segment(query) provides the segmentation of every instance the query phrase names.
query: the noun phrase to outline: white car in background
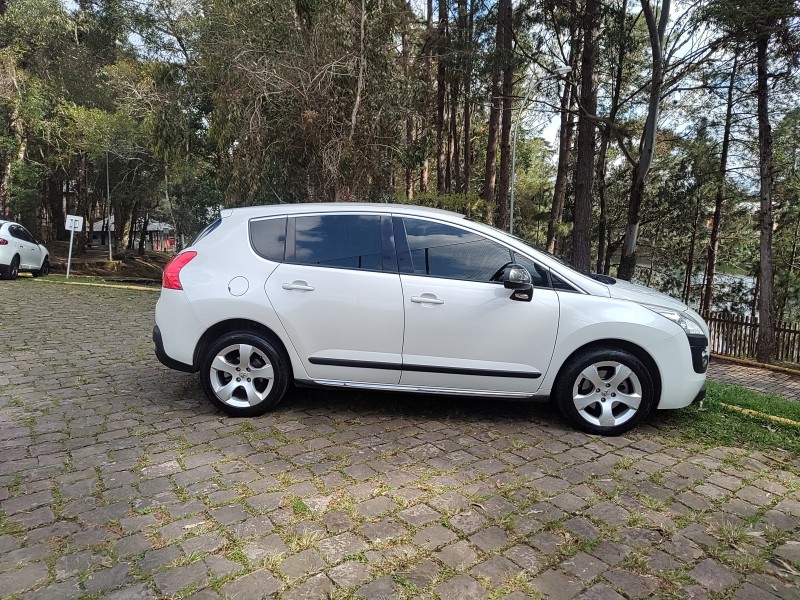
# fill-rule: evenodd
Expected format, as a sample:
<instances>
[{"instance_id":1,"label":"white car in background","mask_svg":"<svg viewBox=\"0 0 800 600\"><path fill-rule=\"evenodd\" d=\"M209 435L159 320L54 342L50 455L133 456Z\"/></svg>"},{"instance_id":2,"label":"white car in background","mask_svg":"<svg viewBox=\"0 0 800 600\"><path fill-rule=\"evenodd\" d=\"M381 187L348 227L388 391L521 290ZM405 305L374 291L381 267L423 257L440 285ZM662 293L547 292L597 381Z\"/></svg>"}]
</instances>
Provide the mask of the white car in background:
<instances>
[{"instance_id":1,"label":"white car in background","mask_svg":"<svg viewBox=\"0 0 800 600\"><path fill-rule=\"evenodd\" d=\"M679 409L704 396L708 355L708 328L700 316L681 302L653 290L602 276L588 277L499 230L446 211L401 205L339 203L335 204L290 204L222 210L221 216L165 268L153 335L158 359L169 368L199 373L204 390L212 403L232 416L262 415L280 401L290 384L539 401L553 400L576 426L590 433L618 435L638 425L654 408Z\"/></svg>"},{"instance_id":2,"label":"white car in background","mask_svg":"<svg viewBox=\"0 0 800 600\"><path fill-rule=\"evenodd\" d=\"M34 276L47 275L50 269L48 249L32 236L25 227L17 223L0 220L0 278L16 279L20 271L30 271Z\"/></svg>"}]
</instances>

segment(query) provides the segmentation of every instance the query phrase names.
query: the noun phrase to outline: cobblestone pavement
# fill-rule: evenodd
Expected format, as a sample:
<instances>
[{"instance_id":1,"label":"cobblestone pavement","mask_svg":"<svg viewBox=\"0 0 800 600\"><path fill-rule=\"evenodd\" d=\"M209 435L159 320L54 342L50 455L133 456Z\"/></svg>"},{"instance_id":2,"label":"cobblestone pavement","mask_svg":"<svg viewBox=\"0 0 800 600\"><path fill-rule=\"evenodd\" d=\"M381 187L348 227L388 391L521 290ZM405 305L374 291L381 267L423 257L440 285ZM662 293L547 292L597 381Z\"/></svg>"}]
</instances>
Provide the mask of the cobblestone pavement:
<instances>
[{"instance_id":1,"label":"cobblestone pavement","mask_svg":"<svg viewBox=\"0 0 800 600\"><path fill-rule=\"evenodd\" d=\"M167 371L153 358L150 337L156 293L20 281L0 285L0 595L14 599L141 598L437 598L441 599L508 598L598 599L672 597L754 600L799 598L800 460L797 456L688 445L661 414L627 437L604 439L572 431L552 409L522 404L312 391L294 391L273 413L251 420L226 419L204 400L196 376Z\"/></svg>"},{"instance_id":2,"label":"cobblestone pavement","mask_svg":"<svg viewBox=\"0 0 800 600\"><path fill-rule=\"evenodd\" d=\"M739 385L746 388L760 392L779 395L794 401L800 401L800 375L779 371L774 371L727 360L719 357L713 357L709 369L709 378L722 383Z\"/></svg>"}]
</instances>

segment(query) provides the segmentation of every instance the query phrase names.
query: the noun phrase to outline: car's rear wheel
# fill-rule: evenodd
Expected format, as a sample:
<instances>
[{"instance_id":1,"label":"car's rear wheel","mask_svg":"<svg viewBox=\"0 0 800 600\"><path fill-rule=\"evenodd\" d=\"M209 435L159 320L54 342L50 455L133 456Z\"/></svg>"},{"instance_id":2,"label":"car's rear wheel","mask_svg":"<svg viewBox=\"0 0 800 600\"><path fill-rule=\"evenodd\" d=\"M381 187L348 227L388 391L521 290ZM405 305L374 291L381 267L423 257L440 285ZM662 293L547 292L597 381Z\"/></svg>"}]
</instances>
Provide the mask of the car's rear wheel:
<instances>
[{"instance_id":1,"label":"car's rear wheel","mask_svg":"<svg viewBox=\"0 0 800 600\"><path fill-rule=\"evenodd\" d=\"M577 427L589 433L612 436L624 433L634 428L650 413L655 401L654 385L649 371L637 357L626 351L614 348L595 348L582 353L575 357L561 374L554 390L555 397L563 413Z\"/></svg>"},{"instance_id":2,"label":"car's rear wheel","mask_svg":"<svg viewBox=\"0 0 800 600\"><path fill-rule=\"evenodd\" d=\"M32 272L34 277L44 276L48 275L50 270L49 259L45 258L40 269Z\"/></svg>"},{"instance_id":3,"label":"car's rear wheel","mask_svg":"<svg viewBox=\"0 0 800 600\"><path fill-rule=\"evenodd\" d=\"M260 415L277 405L284 395L290 379L287 361L274 343L260 335L246 332L234 332L223 336L209 346L202 361L200 372L204 391L213 404L231 416L244 417Z\"/></svg>"},{"instance_id":4,"label":"car's rear wheel","mask_svg":"<svg viewBox=\"0 0 800 600\"><path fill-rule=\"evenodd\" d=\"M6 273L6 278L12 280L18 278L20 261L19 256L14 256Z\"/></svg>"}]
</instances>

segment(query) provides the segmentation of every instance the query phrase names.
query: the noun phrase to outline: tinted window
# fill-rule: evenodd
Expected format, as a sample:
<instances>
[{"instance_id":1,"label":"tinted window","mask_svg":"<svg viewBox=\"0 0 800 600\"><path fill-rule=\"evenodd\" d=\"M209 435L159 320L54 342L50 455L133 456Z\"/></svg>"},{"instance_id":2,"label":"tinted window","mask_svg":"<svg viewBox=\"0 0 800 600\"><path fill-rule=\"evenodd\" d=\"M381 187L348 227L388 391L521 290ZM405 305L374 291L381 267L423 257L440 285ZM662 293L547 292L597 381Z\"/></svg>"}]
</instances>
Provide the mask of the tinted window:
<instances>
[{"instance_id":1,"label":"tinted window","mask_svg":"<svg viewBox=\"0 0 800 600\"><path fill-rule=\"evenodd\" d=\"M360 269L381 270L383 265L382 250L381 217L377 215L321 215L296 217L295 226L295 252L294 261L298 263Z\"/></svg>"},{"instance_id":2,"label":"tinted window","mask_svg":"<svg viewBox=\"0 0 800 600\"><path fill-rule=\"evenodd\" d=\"M572 286L556 275L551 273L552 283L554 290L574 292L576 291Z\"/></svg>"},{"instance_id":3,"label":"tinted window","mask_svg":"<svg viewBox=\"0 0 800 600\"><path fill-rule=\"evenodd\" d=\"M218 218L199 233L197 237L188 245L193 246L217 228L221 224L222 220L221 218Z\"/></svg>"},{"instance_id":4,"label":"tinted window","mask_svg":"<svg viewBox=\"0 0 800 600\"><path fill-rule=\"evenodd\" d=\"M23 239L23 237L21 231L21 227L17 225L10 225L9 228L9 233L10 233L12 237L19 239Z\"/></svg>"},{"instance_id":5,"label":"tinted window","mask_svg":"<svg viewBox=\"0 0 800 600\"><path fill-rule=\"evenodd\" d=\"M37 243L35 239L23 226L19 226L21 237L22 239L31 243L35 244Z\"/></svg>"},{"instance_id":6,"label":"tinted window","mask_svg":"<svg viewBox=\"0 0 800 600\"><path fill-rule=\"evenodd\" d=\"M252 245L254 249L260 256L276 262L282 262L284 258L286 235L286 226L287 220L285 216L280 218L256 220L250 222L250 236Z\"/></svg>"},{"instance_id":7,"label":"tinted window","mask_svg":"<svg viewBox=\"0 0 800 600\"><path fill-rule=\"evenodd\" d=\"M533 285L536 287L550 287L548 275L548 271L544 268L521 254L514 254L514 261L527 269L531 276Z\"/></svg>"},{"instance_id":8,"label":"tinted window","mask_svg":"<svg viewBox=\"0 0 800 600\"><path fill-rule=\"evenodd\" d=\"M454 226L423 220L405 218L404 222L414 273L439 277L488 282L499 269L511 261L511 252L507 248L478 234Z\"/></svg>"}]
</instances>

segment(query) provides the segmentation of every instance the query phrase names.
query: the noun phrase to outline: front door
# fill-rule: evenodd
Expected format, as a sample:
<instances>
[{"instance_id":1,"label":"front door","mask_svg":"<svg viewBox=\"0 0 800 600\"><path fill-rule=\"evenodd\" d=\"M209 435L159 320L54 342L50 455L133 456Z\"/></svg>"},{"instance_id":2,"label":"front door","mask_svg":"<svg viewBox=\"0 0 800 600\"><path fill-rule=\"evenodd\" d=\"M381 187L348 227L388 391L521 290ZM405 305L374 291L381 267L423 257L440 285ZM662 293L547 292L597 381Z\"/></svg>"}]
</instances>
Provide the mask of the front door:
<instances>
[{"instance_id":1,"label":"front door","mask_svg":"<svg viewBox=\"0 0 800 600\"><path fill-rule=\"evenodd\" d=\"M393 247L387 248L391 235L391 217L371 214L323 214L290 217L287 225L286 258L273 272L266 284L267 294L307 372L312 379L384 384L397 384L400 377L403 331L403 298Z\"/></svg>"},{"instance_id":2,"label":"front door","mask_svg":"<svg viewBox=\"0 0 800 600\"><path fill-rule=\"evenodd\" d=\"M531 303L510 300L511 291L490 279L506 264L514 260L511 251L500 243L468 229L430 220L413 218L395 219L406 325L403 348L403 371L400 384L477 391L533 394L537 391L551 360L558 328L559 304L557 293L545 286L547 279L540 273L532 273L533 281L543 286L535 288Z\"/></svg>"}]
</instances>

